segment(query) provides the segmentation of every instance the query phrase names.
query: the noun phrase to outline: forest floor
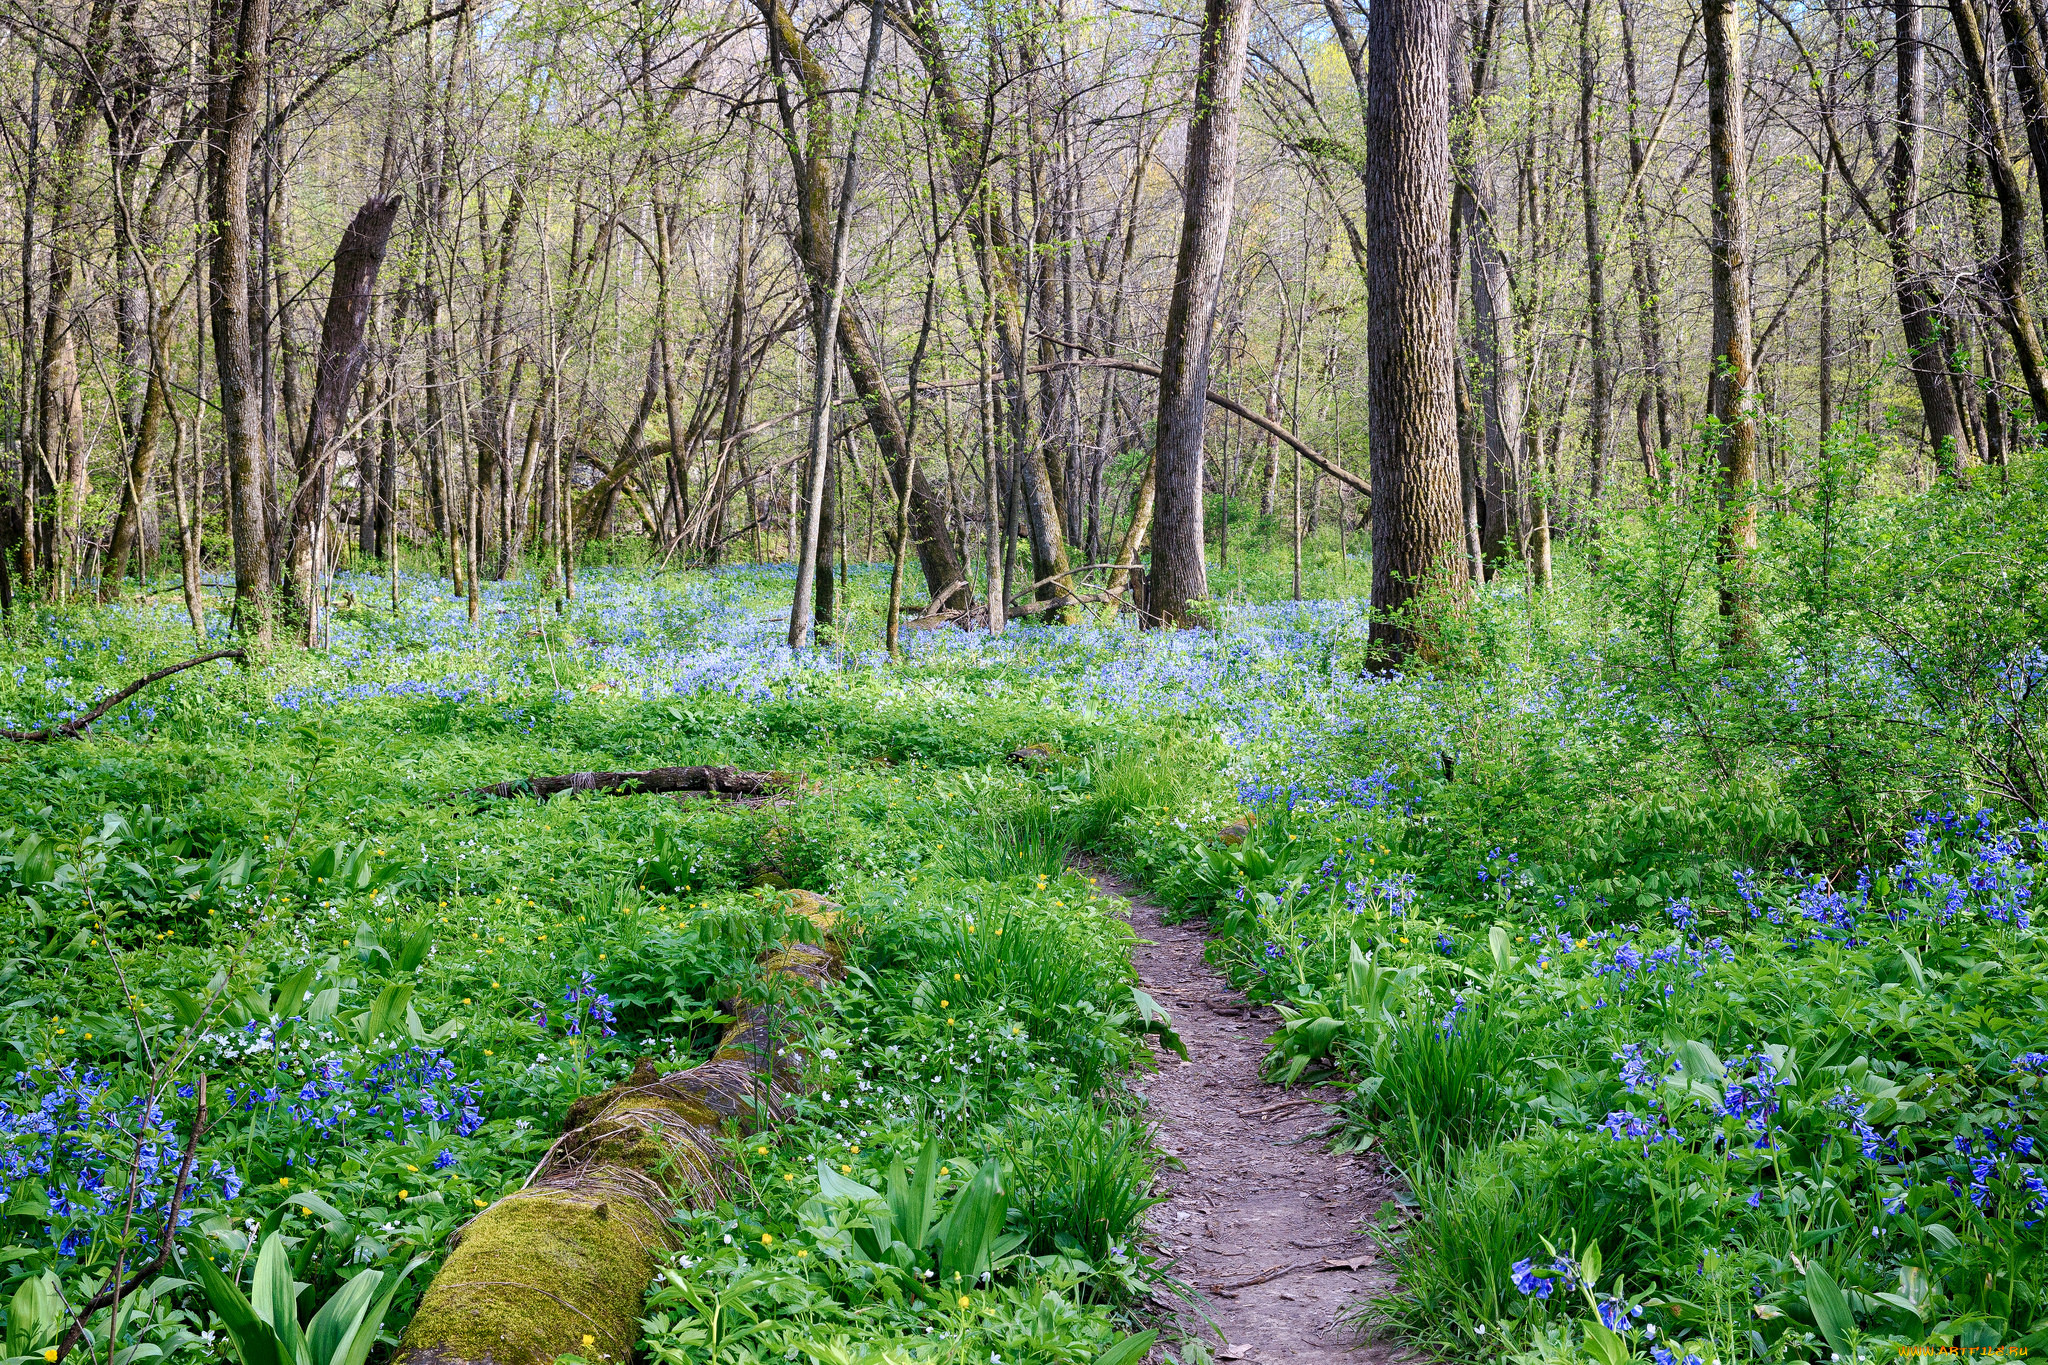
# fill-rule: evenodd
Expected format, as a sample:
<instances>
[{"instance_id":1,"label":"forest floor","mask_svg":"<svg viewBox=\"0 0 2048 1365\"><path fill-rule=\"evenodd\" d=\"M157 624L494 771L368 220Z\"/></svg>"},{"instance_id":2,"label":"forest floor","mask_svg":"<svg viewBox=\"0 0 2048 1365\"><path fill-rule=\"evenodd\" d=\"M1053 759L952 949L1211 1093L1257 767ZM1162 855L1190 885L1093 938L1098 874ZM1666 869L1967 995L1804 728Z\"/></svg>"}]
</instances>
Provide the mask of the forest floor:
<instances>
[{"instance_id":1,"label":"forest floor","mask_svg":"<svg viewBox=\"0 0 2048 1365\"><path fill-rule=\"evenodd\" d=\"M1148 1228L1170 1273L1199 1290L1201 1312L1158 1293L1164 1335L1210 1340L1218 1360L1309 1365L1378 1365L1407 1357L1397 1346L1362 1336L1354 1317L1366 1298L1390 1290L1393 1279L1364 1227L1392 1196L1396 1178L1376 1156L1334 1156L1314 1134L1329 1123L1316 1091L1283 1091L1262 1081L1258 1065L1279 1017L1270 1007L1251 1005L1203 956L1204 934L1199 923L1166 924L1162 906L1100 866L1088 868L1102 891L1129 900L1131 925L1138 937L1132 957L1142 985L1168 1012L1190 1055L1186 1062L1162 1049L1160 1070L1133 1088L1147 1100L1159 1150L1173 1161L1161 1171L1157 1191L1167 1199L1151 1211Z\"/></svg>"}]
</instances>

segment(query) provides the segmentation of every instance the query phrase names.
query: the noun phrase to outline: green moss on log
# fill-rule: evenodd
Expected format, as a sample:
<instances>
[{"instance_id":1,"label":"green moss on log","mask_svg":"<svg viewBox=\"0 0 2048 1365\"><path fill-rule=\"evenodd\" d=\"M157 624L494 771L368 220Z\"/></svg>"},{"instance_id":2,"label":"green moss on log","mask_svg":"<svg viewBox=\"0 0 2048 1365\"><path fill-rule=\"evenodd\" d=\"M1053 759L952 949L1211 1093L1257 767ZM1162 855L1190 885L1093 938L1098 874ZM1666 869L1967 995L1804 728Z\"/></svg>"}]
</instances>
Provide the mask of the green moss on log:
<instances>
[{"instance_id":1,"label":"green moss on log","mask_svg":"<svg viewBox=\"0 0 2048 1365\"><path fill-rule=\"evenodd\" d=\"M638 1200L601 1193L532 1188L499 1201L472 1222L423 1299L401 1343L397 1361L403 1365L473 1365L547 1365L563 1352L628 1361L640 1334L637 1324L645 1292L669 1239L660 1219Z\"/></svg>"}]
</instances>

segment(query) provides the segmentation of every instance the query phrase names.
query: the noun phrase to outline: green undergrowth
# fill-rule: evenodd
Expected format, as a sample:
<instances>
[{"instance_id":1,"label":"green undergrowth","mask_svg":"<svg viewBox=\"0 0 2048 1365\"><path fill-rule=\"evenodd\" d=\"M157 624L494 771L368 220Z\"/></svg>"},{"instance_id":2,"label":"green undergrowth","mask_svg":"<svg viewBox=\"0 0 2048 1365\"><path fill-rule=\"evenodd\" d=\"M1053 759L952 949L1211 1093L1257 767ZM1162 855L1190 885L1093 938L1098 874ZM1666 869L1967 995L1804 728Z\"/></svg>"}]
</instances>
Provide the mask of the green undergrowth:
<instances>
[{"instance_id":1,"label":"green undergrowth","mask_svg":"<svg viewBox=\"0 0 2048 1365\"><path fill-rule=\"evenodd\" d=\"M1575 555L1541 594L1510 573L1441 630L1446 667L1409 676L1361 674L1367 655L1356 631L1303 627L1333 663L1322 698L1253 710L1233 726L1229 793L1208 786L1128 824L1124 861L1178 913L1207 922L1212 960L1283 1015L1266 1063L1273 1082L1323 1087L1335 1147L1384 1155L1407 1187L1376 1232L1393 1250L1400 1283L1354 1316L1445 1358L1694 1362L1880 1360L1918 1353L2024 1354L2048 1349L2048 948L2039 919L2045 805L2035 758L2048 734L2042 466L1918 498L1845 500L1859 455L1845 447L1814 489L1787 493L1751 566L1752 635L1732 641L1718 599L1708 492L1608 527L1598 577Z\"/></svg>"},{"instance_id":2,"label":"green undergrowth","mask_svg":"<svg viewBox=\"0 0 2048 1365\"><path fill-rule=\"evenodd\" d=\"M0 1203L8 1223L7 1329L19 1355L42 1351L66 1325L53 1303L89 1296L115 1264L153 1256L178 1166L205 1104L172 1264L95 1333L166 1355L208 1355L220 1305L177 1266L208 1257L228 1282L253 1283L259 1246L277 1233L306 1316L371 1267L394 1278L384 1340L402 1330L456 1226L526 1176L575 1099L618 1081L641 1056L668 1070L705 1059L762 951L807 931L778 887L805 887L845 903L850 969L808 1047L820 1070L789 1121L738 1147L746 1179L719 1211L691 1224L698 1286L725 1275L726 1232L799 1248L825 1156L885 1185L884 1168L939 1142L934 1207L950 1208L970 1172L997 1184L1000 1254L978 1264L969 1312L910 1273L868 1286L819 1242L809 1278L720 1282L730 1323L757 1314L783 1355L801 1319L818 1348L925 1358L966 1348L1086 1363L1121 1341L1127 1305L1160 1275L1136 1242L1154 1161L1148 1130L1121 1088L1162 1016L1132 995L1126 927L1065 864L1084 832L1121 819L1149 740L1110 748L1108 725L1024 700L978 712L905 708L838 686L773 702L575 697L386 699L296 722L277 711L158 719L146 732L10 751L0 774L9 819L0 832L0 1046L12 1053ZM786 799L756 806L652 795L496 800L463 793L509 777L696 763L786 771L798 779ZM696 1350L674 1284L649 1304L647 1350L665 1359ZM1004 757L1025 742L1086 757L1031 774ZM747 1359L732 1337L697 1358Z\"/></svg>"}]
</instances>

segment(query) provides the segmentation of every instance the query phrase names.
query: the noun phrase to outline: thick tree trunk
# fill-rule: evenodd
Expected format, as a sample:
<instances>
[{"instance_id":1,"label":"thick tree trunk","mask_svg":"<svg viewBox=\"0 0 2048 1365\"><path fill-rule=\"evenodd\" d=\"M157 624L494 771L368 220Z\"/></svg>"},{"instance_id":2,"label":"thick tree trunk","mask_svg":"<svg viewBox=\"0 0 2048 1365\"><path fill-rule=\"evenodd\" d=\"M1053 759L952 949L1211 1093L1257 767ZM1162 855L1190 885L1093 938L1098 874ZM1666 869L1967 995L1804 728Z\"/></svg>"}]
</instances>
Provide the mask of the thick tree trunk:
<instances>
[{"instance_id":1,"label":"thick tree trunk","mask_svg":"<svg viewBox=\"0 0 2048 1365\"><path fill-rule=\"evenodd\" d=\"M1430 648L1425 629L1411 611L1433 592L1461 602L1470 587L1461 542L1454 360L1453 272L1448 253L1451 213L1448 61L1456 16L1451 0L1380 0L1372 11L1368 41L1367 179L1369 432L1373 520L1372 643L1385 667Z\"/></svg>"},{"instance_id":2,"label":"thick tree trunk","mask_svg":"<svg viewBox=\"0 0 2048 1365\"><path fill-rule=\"evenodd\" d=\"M1222 275L1235 195L1240 93L1246 63L1250 16L1250 0L1208 0L1200 37L1193 112L1190 117L1180 240L1163 341L1156 444L1151 571L1147 582L1149 614L1159 625L1187 625L1189 602L1208 596L1204 548L1204 432L1206 424L1211 325Z\"/></svg>"},{"instance_id":3,"label":"thick tree trunk","mask_svg":"<svg viewBox=\"0 0 2048 1365\"><path fill-rule=\"evenodd\" d=\"M209 278L213 335L228 479L228 514L232 537L238 627L267 647L271 637L272 591L264 483L265 456L262 390L253 340L251 239L248 203L251 159L270 36L270 0L213 0L210 46L211 87L208 114L208 210L212 236Z\"/></svg>"},{"instance_id":4,"label":"thick tree trunk","mask_svg":"<svg viewBox=\"0 0 2048 1365\"><path fill-rule=\"evenodd\" d=\"M1712 286L1714 337L1707 405L1720 475L1720 603L1732 649L1746 649L1755 630L1748 561L1756 543L1754 496L1757 456L1750 287L1750 231L1743 101L1745 81L1734 0L1704 0L1703 25L1710 130L1709 171L1712 182Z\"/></svg>"},{"instance_id":5,"label":"thick tree trunk","mask_svg":"<svg viewBox=\"0 0 2048 1365\"><path fill-rule=\"evenodd\" d=\"M305 644L313 644L322 529L328 518L341 430L360 382L368 353L366 339L377 281L401 201L393 197L367 200L344 231L333 262L333 279L323 322L310 412L297 461L297 489L292 500L283 580Z\"/></svg>"},{"instance_id":6,"label":"thick tree trunk","mask_svg":"<svg viewBox=\"0 0 2048 1365\"><path fill-rule=\"evenodd\" d=\"M74 290L88 238L79 210L86 201L84 152L109 70L115 4L110 0L93 0L87 14L84 45L72 54L81 62L64 97L52 109L55 136L51 151L47 270L36 375L35 470L26 492L35 513L34 531L42 575L59 594L81 569L78 541L84 502L89 493L87 441L78 334L85 324Z\"/></svg>"},{"instance_id":7,"label":"thick tree trunk","mask_svg":"<svg viewBox=\"0 0 2048 1365\"><path fill-rule=\"evenodd\" d=\"M2036 23L2032 0L1998 0L1998 10L2008 53L2008 63L2019 102L2040 205L2044 232L2048 232L2048 57L2044 57L2042 33Z\"/></svg>"}]
</instances>

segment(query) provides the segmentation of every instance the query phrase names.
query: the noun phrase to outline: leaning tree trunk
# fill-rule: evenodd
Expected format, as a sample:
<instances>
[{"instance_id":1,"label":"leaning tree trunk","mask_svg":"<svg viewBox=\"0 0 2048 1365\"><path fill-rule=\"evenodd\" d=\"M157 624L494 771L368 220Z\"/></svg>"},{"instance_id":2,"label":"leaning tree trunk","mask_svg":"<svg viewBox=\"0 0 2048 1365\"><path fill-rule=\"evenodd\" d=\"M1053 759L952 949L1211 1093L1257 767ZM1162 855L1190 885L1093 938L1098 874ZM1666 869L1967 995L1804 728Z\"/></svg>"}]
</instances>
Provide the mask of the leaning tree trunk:
<instances>
[{"instance_id":1,"label":"leaning tree trunk","mask_svg":"<svg viewBox=\"0 0 2048 1365\"><path fill-rule=\"evenodd\" d=\"M2001 322L2012 343L2032 405L2036 424L2048 423L2048 370L2025 288L2027 212L2021 183L2013 168L2014 158L2005 129L2001 92L1973 0L1949 0L1954 29L1975 92L1986 167L1999 209L1998 246L1987 268L1997 296Z\"/></svg>"},{"instance_id":2,"label":"leaning tree trunk","mask_svg":"<svg viewBox=\"0 0 2048 1365\"><path fill-rule=\"evenodd\" d=\"M334 262L331 292L324 317L312 405L297 465L297 491L293 497L284 570L287 593L308 646L314 643L320 530L328 516L340 432L368 356L366 338L378 276L401 200L394 196L367 200L344 231Z\"/></svg>"},{"instance_id":3,"label":"leaning tree trunk","mask_svg":"<svg viewBox=\"0 0 2048 1365\"><path fill-rule=\"evenodd\" d=\"M668 1225L677 1208L708 1203L726 1193L730 1174L724 1141L729 1125L753 1128L780 1115L780 1099L796 1086L805 1061L791 1042L789 990L816 989L839 973L838 951L829 943L837 912L815 896L800 892L796 911L826 938L825 946L791 943L765 956L755 1001L742 1002L711 1061L661 1077L644 1058L626 1082L572 1105L562 1134L520 1190L498 1201L456 1232L450 1256L428 1288L400 1344L393 1365L549 1365L560 1355L627 1362L640 1336L639 1319L645 1292L672 1240Z\"/></svg>"},{"instance_id":4,"label":"leaning tree trunk","mask_svg":"<svg viewBox=\"0 0 2048 1365\"><path fill-rule=\"evenodd\" d=\"M1148 617L1160 624L1186 625L1189 603L1208 596L1204 550L1204 431L1206 423L1211 324L1219 291L1234 202L1239 126L1239 96L1246 64L1250 15L1249 0L1208 0L1202 29L1187 152L1183 214L1177 262L1163 341L1156 441L1152 568L1147 587Z\"/></svg>"},{"instance_id":5,"label":"leaning tree trunk","mask_svg":"<svg viewBox=\"0 0 2048 1365\"><path fill-rule=\"evenodd\" d=\"M1753 328L1750 292L1750 227L1746 179L1743 104L1744 78L1734 0L1705 0L1703 24L1710 129L1709 168L1712 181L1712 228L1711 241L1714 344L1707 401L1720 476L1720 608L1728 629L1730 649L1744 649L1754 637L1754 606L1748 583L1749 558L1757 543L1753 493L1756 482L1757 430L1754 413Z\"/></svg>"},{"instance_id":6,"label":"leaning tree trunk","mask_svg":"<svg viewBox=\"0 0 2048 1365\"><path fill-rule=\"evenodd\" d=\"M837 345L899 497L906 472L910 480L912 531L928 591L934 597L956 582L969 577L944 523L943 509L909 450L905 424L875 345L864 323L856 289L843 280L844 304L837 313ZM803 90L816 93L811 97L814 137L822 119L824 140L816 147L799 141L788 127L793 176L797 186L796 246L812 273L828 272L832 225L827 192L828 181L829 107L823 96L830 82L780 0L759 0L763 17L799 75Z\"/></svg>"},{"instance_id":7,"label":"leaning tree trunk","mask_svg":"<svg viewBox=\"0 0 2048 1365\"><path fill-rule=\"evenodd\" d=\"M1027 379L1030 363L1022 278L1031 248L1017 242L1005 218L1006 209L989 182L987 157L997 132L970 115L943 43L946 27L938 8L927 1L890 14L919 56L946 143L948 164L962 208L961 221L985 274L990 329L1003 384L1009 438L1034 565L1033 582L1038 584L1047 610L1063 624L1078 624L1080 612L1053 479L1046 466L1040 419ZM934 583L931 592L943 592L943 585Z\"/></svg>"},{"instance_id":8,"label":"leaning tree trunk","mask_svg":"<svg viewBox=\"0 0 2048 1365\"><path fill-rule=\"evenodd\" d=\"M1460 546L1461 507L1455 405L1453 274L1449 257L1450 227L1449 55L1456 13L1450 0L1383 0L1373 8L1369 32L1367 148L1369 446L1371 459L1373 552L1371 643L1386 665L1429 647L1412 609L1434 590L1461 601L1470 583Z\"/></svg>"}]
</instances>

